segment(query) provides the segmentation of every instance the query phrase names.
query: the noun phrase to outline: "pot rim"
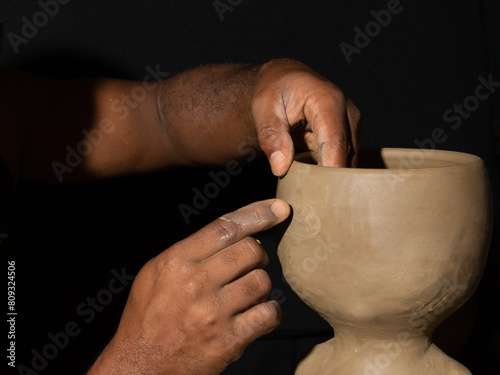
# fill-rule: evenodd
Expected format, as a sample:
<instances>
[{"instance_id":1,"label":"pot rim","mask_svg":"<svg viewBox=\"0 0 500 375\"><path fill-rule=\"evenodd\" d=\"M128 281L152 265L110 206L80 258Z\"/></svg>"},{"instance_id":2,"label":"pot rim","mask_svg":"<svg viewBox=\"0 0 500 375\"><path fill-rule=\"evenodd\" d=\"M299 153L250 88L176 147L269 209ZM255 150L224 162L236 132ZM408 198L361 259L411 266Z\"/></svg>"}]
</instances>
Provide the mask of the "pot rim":
<instances>
[{"instance_id":1,"label":"pot rim","mask_svg":"<svg viewBox=\"0 0 500 375\"><path fill-rule=\"evenodd\" d=\"M393 165L362 167L326 167L312 163L317 161L314 151L309 151L297 153L294 158L294 164L302 165L306 165L314 170L334 170L337 172L360 173L399 173L435 170L455 168L468 165L477 164L483 164L483 160L479 157L473 154L455 151L430 149L396 148L384 147L382 148L364 148L359 150L360 160L360 164L364 165L373 161L384 164L388 161L400 161L400 165L396 167ZM368 159L370 156L372 160Z\"/></svg>"}]
</instances>

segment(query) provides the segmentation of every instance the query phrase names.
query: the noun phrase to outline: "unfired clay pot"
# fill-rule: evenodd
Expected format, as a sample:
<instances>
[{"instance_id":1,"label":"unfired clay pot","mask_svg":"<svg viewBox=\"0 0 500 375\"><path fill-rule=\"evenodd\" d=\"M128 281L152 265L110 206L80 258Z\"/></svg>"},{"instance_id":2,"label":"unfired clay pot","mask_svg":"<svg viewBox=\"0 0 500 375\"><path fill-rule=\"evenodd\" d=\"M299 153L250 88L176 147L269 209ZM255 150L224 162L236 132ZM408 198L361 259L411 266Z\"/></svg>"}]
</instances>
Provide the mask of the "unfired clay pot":
<instances>
[{"instance_id":1,"label":"unfired clay pot","mask_svg":"<svg viewBox=\"0 0 500 375\"><path fill-rule=\"evenodd\" d=\"M279 181L277 195L292 205L292 218L279 243L278 253L285 278L298 295L332 325L336 337L315 347L299 364L295 374L376 375L471 374L465 367L449 357L432 343L431 335L436 326L466 301L476 288L484 268L490 240L492 215L489 183L482 159L469 154L433 150L383 149L361 152L358 168L336 168L317 166L310 153L299 155L286 176Z\"/></svg>"}]
</instances>

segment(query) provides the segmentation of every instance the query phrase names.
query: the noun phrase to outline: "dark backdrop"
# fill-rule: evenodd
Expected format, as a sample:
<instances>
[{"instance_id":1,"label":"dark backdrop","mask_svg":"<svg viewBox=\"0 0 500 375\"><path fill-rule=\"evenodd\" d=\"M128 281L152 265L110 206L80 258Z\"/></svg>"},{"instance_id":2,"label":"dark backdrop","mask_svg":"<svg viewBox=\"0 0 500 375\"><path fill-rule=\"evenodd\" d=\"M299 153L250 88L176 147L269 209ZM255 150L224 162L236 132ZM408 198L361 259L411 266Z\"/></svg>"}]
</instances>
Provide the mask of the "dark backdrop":
<instances>
[{"instance_id":1,"label":"dark backdrop","mask_svg":"<svg viewBox=\"0 0 500 375\"><path fill-rule=\"evenodd\" d=\"M374 29L370 41L347 59L339 46L343 42L355 47L355 27L363 29L375 18L371 12L388 8L388 0L284 1L221 1L232 9L219 15L212 1L129 1L65 0L45 12L40 4L49 2L1 0L0 15L5 21L1 68L11 67L51 77L103 76L142 80L150 67L173 75L186 69L209 63L236 62L263 62L272 58L287 57L301 60L337 84L352 98L363 114L362 147L430 147L434 130L439 127L445 136L434 147L477 154L485 160L491 175L495 198L498 194L497 170L491 122L491 101L483 100L455 130L443 114L475 93L480 76L500 81L497 70L488 65L481 5L479 1L459 1L401 0L398 14L393 14L387 26ZM211 179L208 169L161 172L88 184L58 185L24 183L4 201L5 233L11 234L2 244L2 252L17 260L19 316L18 361L29 366L33 356L51 344L50 333L56 335L71 321L81 330L46 363L40 361L41 374L82 373L104 346L116 327L128 290L113 294L105 306L89 307L87 298L105 297L109 282L117 272L133 276L148 259L218 216L253 201L274 196L275 182L264 159L252 161L187 225L178 208L179 203L191 204L195 188L202 189ZM331 336L330 328L294 295L282 279L271 232L259 235L271 257L269 269L273 282L273 297L281 302L284 311L283 322L275 332L250 346L241 360L229 367L226 374L291 374L299 354L309 346ZM495 360L499 357L498 290L498 248L495 241L477 298L479 302L478 319L462 346L463 336L470 328L453 326L442 330L442 344L476 374L495 374ZM26 20L41 25L31 32L25 27Z\"/></svg>"}]
</instances>

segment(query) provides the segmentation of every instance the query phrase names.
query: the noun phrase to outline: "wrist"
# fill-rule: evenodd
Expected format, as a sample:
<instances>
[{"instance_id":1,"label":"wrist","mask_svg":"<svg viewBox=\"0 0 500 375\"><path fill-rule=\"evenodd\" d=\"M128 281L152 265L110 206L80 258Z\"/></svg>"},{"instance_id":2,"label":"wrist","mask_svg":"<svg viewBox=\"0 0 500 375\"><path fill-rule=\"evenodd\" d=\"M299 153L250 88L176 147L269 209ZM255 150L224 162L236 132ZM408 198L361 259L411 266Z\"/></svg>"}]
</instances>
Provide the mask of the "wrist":
<instances>
[{"instance_id":1,"label":"wrist","mask_svg":"<svg viewBox=\"0 0 500 375\"><path fill-rule=\"evenodd\" d=\"M113 363L113 356L108 354L110 352L107 346L94 363L86 374L87 375L105 375L103 374L112 375L119 374L118 368L116 368L116 363Z\"/></svg>"},{"instance_id":2,"label":"wrist","mask_svg":"<svg viewBox=\"0 0 500 375\"><path fill-rule=\"evenodd\" d=\"M240 156L238 147L256 134L251 114L250 107L253 89L257 83L260 66L256 66L244 64L220 64L201 67L184 72L163 82L158 89L157 96L157 106L158 116L168 138L169 146L179 165L184 166L224 166L229 160L236 159Z\"/></svg>"},{"instance_id":3,"label":"wrist","mask_svg":"<svg viewBox=\"0 0 500 375\"><path fill-rule=\"evenodd\" d=\"M179 146L179 142L177 141L178 135L175 130L175 122L177 119L171 115L173 115L172 106L168 104L171 99L171 79L159 82L155 90L155 100L157 116L162 134L164 134L165 144L164 146L169 156L170 166L177 167L181 167L192 166L188 158L184 157L183 148Z\"/></svg>"},{"instance_id":4,"label":"wrist","mask_svg":"<svg viewBox=\"0 0 500 375\"><path fill-rule=\"evenodd\" d=\"M128 350L124 348L121 349L116 347L113 340L112 340L99 356L86 375L120 375L124 374L133 375L140 375L145 373L144 369L136 355L133 355L134 350Z\"/></svg>"}]
</instances>

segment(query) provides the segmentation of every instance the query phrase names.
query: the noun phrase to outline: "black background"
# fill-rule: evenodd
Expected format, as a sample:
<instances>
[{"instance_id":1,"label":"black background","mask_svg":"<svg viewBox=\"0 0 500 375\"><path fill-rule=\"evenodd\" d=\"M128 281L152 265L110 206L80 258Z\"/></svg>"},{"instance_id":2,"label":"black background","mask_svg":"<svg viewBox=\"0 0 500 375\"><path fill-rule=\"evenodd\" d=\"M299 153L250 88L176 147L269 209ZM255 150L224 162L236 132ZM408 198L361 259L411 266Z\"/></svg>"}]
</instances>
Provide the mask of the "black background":
<instances>
[{"instance_id":1,"label":"black background","mask_svg":"<svg viewBox=\"0 0 500 375\"><path fill-rule=\"evenodd\" d=\"M445 111L474 93L480 75L500 81L496 64L498 35L491 23L484 26L482 19L492 19L492 1L484 9L479 1L401 1L403 10L348 63L338 45L343 41L353 45L354 27L362 28L373 19L369 11L387 9L387 1L242 1L220 18L211 1L121 1L73 0L59 7L57 14L16 52L8 37L9 32L22 35L23 16L30 20L41 8L36 1L1 0L0 17L4 18L3 54L0 65L58 78L101 76L140 80L147 74L146 67L158 67L172 75L201 64L231 62L261 62L280 57L294 58L304 62L341 87L354 101L363 114L362 147L418 147L415 141L430 138L434 128L442 128L448 138L437 148L475 153L484 159L490 172L494 193L498 197L497 162L493 139L491 101L485 101L455 130L442 118ZM30 364L32 348L40 350L48 342L47 333L62 331L66 322L75 321L83 331L49 363L41 374L83 373L112 335L126 300L127 290L115 295L112 302L88 324L76 312L77 306L103 289L112 277L111 270L125 269L133 276L147 260L218 216L253 201L274 196L275 182L264 159L258 159L249 164L187 225L178 210L179 203L192 204L193 188L202 189L210 179L208 169L166 171L87 184L47 184L21 183L14 196L18 208L10 215L4 210L5 233L12 234L1 244L2 251L18 262L18 330L26 333L17 340L19 363ZM311 344L325 340L331 333L328 325L298 299L282 279L271 232L259 236L271 256L270 272L275 296L283 305L283 323L275 332L250 346L241 360L229 367L227 374L291 374L298 355ZM468 327L452 326L443 329L442 347L450 351L475 374L493 374L500 355L498 308L498 242L495 237L487 269L478 293L479 306L477 322L459 355L450 343L461 344ZM13 207L9 200L4 206Z\"/></svg>"}]
</instances>

